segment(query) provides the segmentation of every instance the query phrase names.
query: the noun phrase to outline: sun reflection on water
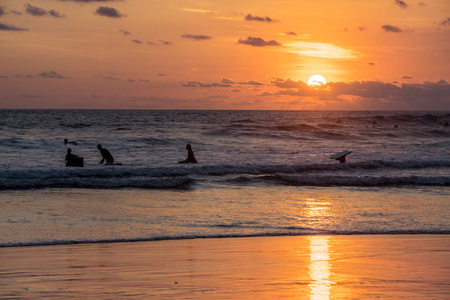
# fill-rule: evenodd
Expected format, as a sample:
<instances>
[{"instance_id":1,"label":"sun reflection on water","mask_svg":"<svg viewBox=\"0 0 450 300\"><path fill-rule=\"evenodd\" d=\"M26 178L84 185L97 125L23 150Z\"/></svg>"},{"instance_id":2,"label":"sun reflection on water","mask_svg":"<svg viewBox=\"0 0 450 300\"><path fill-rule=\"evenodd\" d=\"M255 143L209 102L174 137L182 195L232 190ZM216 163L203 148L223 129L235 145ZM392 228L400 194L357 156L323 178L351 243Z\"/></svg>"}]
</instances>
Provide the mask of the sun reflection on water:
<instances>
[{"instance_id":1,"label":"sun reflection on water","mask_svg":"<svg viewBox=\"0 0 450 300\"><path fill-rule=\"evenodd\" d=\"M310 300L319 300L330 299L330 290L331 286L330 275L330 264L329 245L328 243L329 237L323 236L313 236L309 238L310 244L310 261L308 267L310 279Z\"/></svg>"}]
</instances>

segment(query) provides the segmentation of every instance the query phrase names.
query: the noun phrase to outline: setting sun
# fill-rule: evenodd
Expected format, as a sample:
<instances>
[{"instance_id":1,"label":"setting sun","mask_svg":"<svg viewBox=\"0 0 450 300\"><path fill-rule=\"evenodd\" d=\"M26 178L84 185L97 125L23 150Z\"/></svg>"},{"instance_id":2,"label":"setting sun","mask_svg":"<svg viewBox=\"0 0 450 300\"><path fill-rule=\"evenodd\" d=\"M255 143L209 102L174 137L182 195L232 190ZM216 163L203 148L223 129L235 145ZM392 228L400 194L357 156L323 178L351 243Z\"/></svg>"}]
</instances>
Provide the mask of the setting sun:
<instances>
[{"instance_id":1,"label":"setting sun","mask_svg":"<svg viewBox=\"0 0 450 300\"><path fill-rule=\"evenodd\" d=\"M324 77L320 75L314 75L310 77L308 81L308 85L312 87L323 86L321 85L326 85L326 81Z\"/></svg>"}]
</instances>

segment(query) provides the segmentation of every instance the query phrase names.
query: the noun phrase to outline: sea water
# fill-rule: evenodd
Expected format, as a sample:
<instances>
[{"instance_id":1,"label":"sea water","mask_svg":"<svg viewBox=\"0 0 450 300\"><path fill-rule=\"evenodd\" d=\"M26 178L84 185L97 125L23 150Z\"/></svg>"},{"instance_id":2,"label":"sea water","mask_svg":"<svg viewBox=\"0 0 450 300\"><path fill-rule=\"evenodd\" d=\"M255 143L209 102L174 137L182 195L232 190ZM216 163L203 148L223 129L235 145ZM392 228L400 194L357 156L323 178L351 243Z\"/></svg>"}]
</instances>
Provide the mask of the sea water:
<instances>
[{"instance_id":1,"label":"sea water","mask_svg":"<svg viewBox=\"0 0 450 300\"><path fill-rule=\"evenodd\" d=\"M449 112L307 111L157 111L135 110L0 110L0 241L0 246L34 245L63 243L269 235L323 234L450 233L448 221L450 209L450 145ZM84 157L84 168L66 167L64 158L69 147L74 154ZM109 150L119 165L102 165L97 143ZM191 144L199 164L177 164L187 157L186 144ZM329 158L334 154L346 150L352 151L344 164ZM77 144L64 144L65 138Z\"/></svg>"}]
</instances>

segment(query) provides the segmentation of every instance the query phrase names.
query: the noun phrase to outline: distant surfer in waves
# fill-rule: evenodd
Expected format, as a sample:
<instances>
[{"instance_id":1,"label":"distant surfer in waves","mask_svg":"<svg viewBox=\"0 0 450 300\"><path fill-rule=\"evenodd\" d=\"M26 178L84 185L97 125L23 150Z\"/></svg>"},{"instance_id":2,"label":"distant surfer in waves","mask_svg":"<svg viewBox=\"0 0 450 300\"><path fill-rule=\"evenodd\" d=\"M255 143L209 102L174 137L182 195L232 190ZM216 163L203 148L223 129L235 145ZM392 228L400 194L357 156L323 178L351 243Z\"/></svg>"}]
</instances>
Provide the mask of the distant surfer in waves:
<instances>
[{"instance_id":1,"label":"distant surfer in waves","mask_svg":"<svg viewBox=\"0 0 450 300\"><path fill-rule=\"evenodd\" d=\"M66 139L64 139L64 143L65 145L68 144L78 145L77 142L73 141L69 141Z\"/></svg>"},{"instance_id":2,"label":"distant surfer in waves","mask_svg":"<svg viewBox=\"0 0 450 300\"><path fill-rule=\"evenodd\" d=\"M188 150L188 156L185 160L181 161L178 162L180 163L197 163L197 161L194 155L192 148L190 144L187 144L186 146L186 150Z\"/></svg>"},{"instance_id":3,"label":"distant surfer in waves","mask_svg":"<svg viewBox=\"0 0 450 300\"><path fill-rule=\"evenodd\" d=\"M106 159L106 164L112 164L114 163L114 159L113 157L107 149L103 148L102 147L100 143L99 145L98 143L97 148L100 152L102 156L102 160L98 163L103 164Z\"/></svg>"}]
</instances>

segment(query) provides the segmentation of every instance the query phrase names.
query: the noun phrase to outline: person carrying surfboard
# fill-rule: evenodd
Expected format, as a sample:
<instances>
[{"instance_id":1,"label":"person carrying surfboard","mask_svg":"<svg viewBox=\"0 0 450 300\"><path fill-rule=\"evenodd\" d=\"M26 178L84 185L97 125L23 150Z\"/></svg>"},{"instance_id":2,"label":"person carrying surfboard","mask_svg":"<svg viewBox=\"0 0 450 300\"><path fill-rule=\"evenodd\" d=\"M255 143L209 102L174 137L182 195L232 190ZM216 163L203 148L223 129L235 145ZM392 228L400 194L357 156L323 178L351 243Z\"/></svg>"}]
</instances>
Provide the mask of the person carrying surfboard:
<instances>
[{"instance_id":1,"label":"person carrying surfboard","mask_svg":"<svg viewBox=\"0 0 450 300\"><path fill-rule=\"evenodd\" d=\"M112 164L114 163L114 159L113 157L107 149L103 148L102 148L101 144L98 144L97 147L100 152L102 156L102 160L98 163L102 164L106 159L106 164Z\"/></svg>"}]
</instances>

